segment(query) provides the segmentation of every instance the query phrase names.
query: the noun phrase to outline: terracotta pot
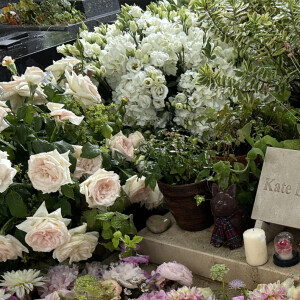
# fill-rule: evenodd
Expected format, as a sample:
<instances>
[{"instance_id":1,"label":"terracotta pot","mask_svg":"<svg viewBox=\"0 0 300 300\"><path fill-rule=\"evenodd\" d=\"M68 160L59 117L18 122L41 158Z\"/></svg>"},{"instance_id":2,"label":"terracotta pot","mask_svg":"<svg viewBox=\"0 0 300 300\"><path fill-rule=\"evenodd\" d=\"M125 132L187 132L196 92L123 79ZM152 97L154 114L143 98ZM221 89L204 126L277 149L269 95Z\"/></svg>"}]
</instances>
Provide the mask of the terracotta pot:
<instances>
[{"instance_id":1,"label":"terracotta pot","mask_svg":"<svg viewBox=\"0 0 300 300\"><path fill-rule=\"evenodd\" d=\"M166 184L162 182L158 182L159 187L166 200L166 202L179 227L185 230L190 231L199 231L209 227L213 224L213 217L210 208L210 200L203 201L198 207L194 198L197 195L205 195L205 199L211 199L211 194L206 179L197 183L182 185L172 185Z\"/></svg>"}]
</instances>

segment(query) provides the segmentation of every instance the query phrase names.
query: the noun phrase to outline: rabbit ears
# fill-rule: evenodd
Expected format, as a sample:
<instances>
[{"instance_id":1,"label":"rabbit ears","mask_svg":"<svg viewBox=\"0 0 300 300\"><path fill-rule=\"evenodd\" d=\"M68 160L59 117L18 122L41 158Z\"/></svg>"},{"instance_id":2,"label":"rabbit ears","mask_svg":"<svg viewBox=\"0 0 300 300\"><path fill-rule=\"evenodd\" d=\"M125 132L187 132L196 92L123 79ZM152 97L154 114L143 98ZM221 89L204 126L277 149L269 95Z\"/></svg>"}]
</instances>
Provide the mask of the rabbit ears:
<instances>
[{"instance_id":1,"label":"rabbit ears","mask_svg":"<svg viewBox=\"0 0 300 300\"><path fill-rule=\"evenodd\" d=\"M219 193L222 192L228 194L232 197L234 198L236 195L236 186L237 185L233 184L226 189L228 190L222 191L215 182L214 184L213 182L212 187L212 195L213 197Z\"/></svg>"}]
</instances>

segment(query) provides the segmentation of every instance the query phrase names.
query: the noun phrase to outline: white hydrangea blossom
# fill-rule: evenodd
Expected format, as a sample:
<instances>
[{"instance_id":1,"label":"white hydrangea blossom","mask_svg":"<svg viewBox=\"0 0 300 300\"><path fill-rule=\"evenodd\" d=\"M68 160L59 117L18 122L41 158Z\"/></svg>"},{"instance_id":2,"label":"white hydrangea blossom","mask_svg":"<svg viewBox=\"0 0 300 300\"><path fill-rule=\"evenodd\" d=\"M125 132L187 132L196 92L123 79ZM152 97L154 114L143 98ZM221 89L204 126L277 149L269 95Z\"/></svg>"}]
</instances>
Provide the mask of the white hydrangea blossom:
<instances>
[{"instance_id":1,"label":"white hydrangea blossom","mask_svg":"<svg viewBox=\"0 0 300 300\"><path fill-rule=\"evenodd\" d=\"M198 69L208 63L215 70L219 70L221 74L237 79L235 73L238 68L235 64L237 56L236 50L230 45L221 41L209 27L205 20L200 20L198 13L182 7L178 10L163 9L169 5L168 0L162 0L157 10L149 8L144 12L138 5L125 8L125 26L121 19L110 25L96 27L93 33L85 30L80 33L80 40L85 49L83 54L86 59L86 63L89 67L93 62L104 70L103 77L112 89L112 95L114 103L119 104L124 96L129 100L126 109L125 123L128 125L151 126L162 128L170 121L182 126L194 134L201 135L210 131L214 124L208 124L208 113L217 112L224 108L230 101L237 101L231 94L229 90L221 87L198 85ZM79 56L74 46L66 45L59 48L60 52ZM262 101L270 101L270 97L258 94ZM174 107L174 115L170 113L170 106ZM173 88L170 87L169 83L173 83Z\"/></svg>"}]
</instances>

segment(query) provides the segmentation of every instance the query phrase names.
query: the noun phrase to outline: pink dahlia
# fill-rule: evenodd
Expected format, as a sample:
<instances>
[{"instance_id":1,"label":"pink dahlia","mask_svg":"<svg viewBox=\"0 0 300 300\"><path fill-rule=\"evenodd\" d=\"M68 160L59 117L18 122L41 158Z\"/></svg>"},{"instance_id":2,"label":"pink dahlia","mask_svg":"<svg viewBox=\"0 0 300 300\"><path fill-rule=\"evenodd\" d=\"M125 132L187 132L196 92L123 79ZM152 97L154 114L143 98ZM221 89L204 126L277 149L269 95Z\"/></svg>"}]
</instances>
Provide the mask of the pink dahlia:
<instances>
[{"instance_id":1,"label":"pink dahlia","mask_svg":"<svg viewBox=\"0 0 300 300\"><path fill-rule=\"evenodd\" d=\"M281 287L280 282L280 281L275 282L277 283L262 284L258 285L258 287L251 293L250 294L248 300L282 300L287 299L286 293L286 289Z\"/></svg>"},{"instance_id":2,"label":"pink dahlia","mask_svg":"<svg viewBox=\"0 0 300 300\"><path fill-rule=\"evenodd\" d=\"M170 300L198 300L205 299L205 298L202 292L199 288L195 287L190 288L185 286L181 288L180 287L177 291L175 290L171 290L170 292L166 293Z\"/></svg>"},{"instance_id":3,"label":"pink dahlia","mask_svg":"<svg viewBox=\"0 0 300 300\"><path fill-rule=\"evenodd\" d=\"M171 280L179 283L182 285L188 286L192 285L192 273L188 268L183 265L176 262L167 262L169 263L164 263L157 267L156 271L151 274L153 275L158 272L159 276L156 281L156 285L160 286L165 280Z\"/></svg>"}]
</instances>

